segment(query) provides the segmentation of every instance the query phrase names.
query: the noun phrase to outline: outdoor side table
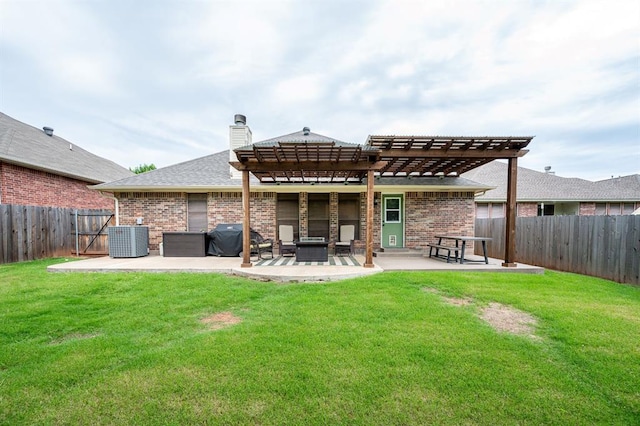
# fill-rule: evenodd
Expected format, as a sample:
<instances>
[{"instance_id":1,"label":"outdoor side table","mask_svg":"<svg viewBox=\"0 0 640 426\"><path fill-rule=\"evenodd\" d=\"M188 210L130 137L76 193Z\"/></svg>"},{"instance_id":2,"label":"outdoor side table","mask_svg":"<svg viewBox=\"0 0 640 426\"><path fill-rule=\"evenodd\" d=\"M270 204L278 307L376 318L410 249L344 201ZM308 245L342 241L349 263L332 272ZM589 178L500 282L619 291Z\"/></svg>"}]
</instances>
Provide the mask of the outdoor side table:
<instances>
[{"instance_id":1,"label":"outdoor side table","mask_svg":"<svg viewBox=\"0 0 640 426\"><path fill-rule=\"evenodd\" d=\"M328 242L324 240L324 238L308 238L301 238L301 240L296 242L296 262L328 262Z\"/></svg>"}]
</instances>

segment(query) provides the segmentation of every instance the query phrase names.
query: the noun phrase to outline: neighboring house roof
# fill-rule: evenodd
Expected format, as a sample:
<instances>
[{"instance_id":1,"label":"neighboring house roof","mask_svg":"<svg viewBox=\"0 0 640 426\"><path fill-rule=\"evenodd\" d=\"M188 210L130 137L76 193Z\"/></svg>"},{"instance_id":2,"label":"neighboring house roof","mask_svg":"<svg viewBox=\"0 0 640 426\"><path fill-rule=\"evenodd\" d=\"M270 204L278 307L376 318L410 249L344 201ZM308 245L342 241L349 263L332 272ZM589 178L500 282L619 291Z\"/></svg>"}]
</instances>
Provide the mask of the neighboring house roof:
<instances>
[{"instance_id":1,"label":"neighboring house roof","mask_svg":"<svg viewBox=\"0 0 640 426\"><path fill-rule=\"evenodd\" d=\"M14 164L92 183L108 182L133 175L131 171L111 161L93 154L70 142L56 135L49 136L41 130L14 119L0 112L0 161Z\"/></svg>"},{"instance_id":2,"label":"neighboring house roof","mask_svg":"<svg viewBox=\"0 0 640 426\"><path fill-rule=\"evenodd\" d=\"M567 202L590 201L640 201L640 175L635 175L595 182L577 178L567 178L558 176L552 173L540 172L518 166L517 179L517 200L522 202L526 201ZM461 175L462 177L496 187L482 195L476 196L476 201L505 201L507 192L507 180L508 164L498 161L493 161Z\"/></svg>"},{"instance_id":3,"label":"neighboring house roof","mask_svg":"<svg viewBox=\"0 0 640 426\"><path fill-rule=\"evenodd\" d=\"M635 200L640 200L640 178L640 174L635 174L633 175L624 176L598 181L594 182L594 183L600 192L611 194L615 193L622 194L630 198L636 197Z\"/></svg>"}]
</instances>

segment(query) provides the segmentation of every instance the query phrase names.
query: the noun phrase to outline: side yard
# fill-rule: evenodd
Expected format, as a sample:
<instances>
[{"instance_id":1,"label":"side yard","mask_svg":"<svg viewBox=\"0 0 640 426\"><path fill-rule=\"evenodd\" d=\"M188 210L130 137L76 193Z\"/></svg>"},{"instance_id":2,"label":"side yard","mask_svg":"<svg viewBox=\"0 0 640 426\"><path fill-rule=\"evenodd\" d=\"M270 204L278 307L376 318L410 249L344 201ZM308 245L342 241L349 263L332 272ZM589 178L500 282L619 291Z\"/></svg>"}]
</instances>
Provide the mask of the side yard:
<instances>
[{"instance_id":1,"label":"side yard","mask_svg":"<svg viewBox=\"0 0 640 426\"><path fill-rule=\"evenodd\" d=\"M595 278L559 272L536 274L395 272L324 284L274 284L214 274L76 273L47 274L46 266L64 259L0 265L0 424L424 424L640 424L640 289Z\"/></svg>"}]
</instances>

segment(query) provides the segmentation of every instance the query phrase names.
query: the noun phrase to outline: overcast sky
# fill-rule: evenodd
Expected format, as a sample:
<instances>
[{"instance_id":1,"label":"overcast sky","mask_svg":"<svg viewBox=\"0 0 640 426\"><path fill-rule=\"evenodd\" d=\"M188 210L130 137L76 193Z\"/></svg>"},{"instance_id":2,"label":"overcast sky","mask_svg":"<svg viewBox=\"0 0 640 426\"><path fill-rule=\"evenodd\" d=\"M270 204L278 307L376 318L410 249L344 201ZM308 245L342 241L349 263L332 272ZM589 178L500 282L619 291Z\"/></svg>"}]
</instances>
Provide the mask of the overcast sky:
<instances>
[{"instance_id":1,"label":"overcast sky","mask_svg":"<svg viewBox=\"0 0 640 426\"><path fill-rule=\"evenodd\" d=\"M313 132L348 142L364 143L369 134L536 136L518 165L541 171L548 165L560 176L597 180L640 172L640 2L636 0L518 1L432 1L318 1L0 0L0 111L35 127L52 126L56 134L94 153L131 168L146 162L162 167L228 149L228 128L237 112L246 115L255 142L310 127Z\"/></svg>"}]
</instances>

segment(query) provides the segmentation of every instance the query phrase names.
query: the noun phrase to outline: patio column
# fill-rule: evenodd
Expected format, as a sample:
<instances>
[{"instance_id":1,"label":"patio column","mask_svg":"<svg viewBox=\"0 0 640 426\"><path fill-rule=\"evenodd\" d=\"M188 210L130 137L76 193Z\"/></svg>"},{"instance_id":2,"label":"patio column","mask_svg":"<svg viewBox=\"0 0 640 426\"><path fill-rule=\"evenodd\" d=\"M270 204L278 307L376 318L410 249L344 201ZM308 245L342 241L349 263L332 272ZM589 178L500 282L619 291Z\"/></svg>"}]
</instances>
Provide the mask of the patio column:
<instances>
[{"instance_id":1,"label":"patio column","mask_svg":"<svg viewBox=\"0 0 640 426\"><path fill-rule=\"evenodd\" d=\"M374 206L374 171L370 168L367 172L367 182L366 215L366 239L365 260L364 267L374 267L373 260L373 228Z\"/></svg>"},{"instance_id":2,"label":"patio column","mask_svg":"<svg viewBox=\"0 0 640 426\"><path fill-rule=\"evenodd\" d=\"M515 262L516 240L516 206L517 184L517 157L508 158L508 178L507 189L506 212L505 239L505 249L503 267L518 267Z\"/></svg>"},{"instance_id":3,"label":"patio column","mask_svg":"<svg viewBox=\"0 0 640 426\"><path fill-rule=\"evenodd\" d=\"M250 258L251 254L250 243L250 195L249 172L248 170L243 170L242 175L243 187L242 191L243 213L243 261L240 267L251 267L252 265Z\"/></svg>"}]
</instances>

